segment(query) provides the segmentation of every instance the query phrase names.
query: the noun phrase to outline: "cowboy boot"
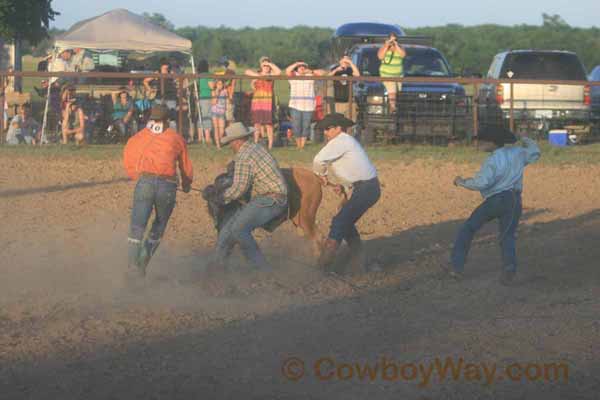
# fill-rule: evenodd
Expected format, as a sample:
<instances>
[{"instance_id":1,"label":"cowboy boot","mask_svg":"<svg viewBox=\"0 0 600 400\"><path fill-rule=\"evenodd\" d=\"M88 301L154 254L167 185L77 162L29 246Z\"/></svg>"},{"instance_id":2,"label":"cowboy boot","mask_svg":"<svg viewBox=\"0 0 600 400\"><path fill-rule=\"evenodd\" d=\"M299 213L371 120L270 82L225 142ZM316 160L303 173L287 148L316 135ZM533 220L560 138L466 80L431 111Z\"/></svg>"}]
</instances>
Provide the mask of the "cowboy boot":
<instances>
[{"instance_id":1,"label":"cowboy boot","mask_svg":"<svg viewBox=\"0 0 600 400\"><path fill-rule=\"evenodd\" d=\"M145 269L141 263L141 255L143 247L141 242L139 240L130 238L128 241L128 275L133 275L139 277L145 277Z\"/></svg>"},{"instance_id":2,"label":"cowboy boot","mask_svg":"<svg viewBox=\"0 0 600 400\"><path fill-rule=\"evenodd\" d=\"M318 263L319 267L325 269L331 266L335 260L337 250L339 246L339 242L333 239L327 238L322 247L320 257L319 255Z\"/></svg>"},{"instance_id":3,"label":"cowboy boot","mask_svg":"<svg viewBox=\"0 0 600 400\"><path fill-rule=\"evenodd\" d=\"M147 239L145 240L140 252L139 260L141 269L142 267L145 275L146 270L148 263L149 265L150 260L155 253L160 243L160 239L158 240Z\"/></svg>"},{"instance_id":4,"label":"cowboy boot","mask_svg":"<svg viewBox=\"0 0 600 400\"><path fill-rule=\"evenodd\" d=\"M366 255L364 249L363 243L360 237L356 236L345 240L346 241L350 250L350 255L349 268L350 272L358 274L366 272Z\"/></svg>"}]
</instances>

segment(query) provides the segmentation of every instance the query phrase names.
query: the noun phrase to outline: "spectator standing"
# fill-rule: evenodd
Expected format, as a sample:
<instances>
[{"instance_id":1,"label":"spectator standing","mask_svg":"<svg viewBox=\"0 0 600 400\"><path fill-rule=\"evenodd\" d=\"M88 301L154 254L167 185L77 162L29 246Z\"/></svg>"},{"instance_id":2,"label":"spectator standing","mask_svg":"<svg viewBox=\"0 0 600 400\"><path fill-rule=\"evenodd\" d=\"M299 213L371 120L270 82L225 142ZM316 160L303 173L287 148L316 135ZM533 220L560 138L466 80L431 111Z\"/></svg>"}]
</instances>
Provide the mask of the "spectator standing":
<instances>
[{"instance_id":1,"label":"spectator standing","mask_svg":"<svg viewBox=\"0 0 600 400\"><path fill-rule=\"evenodd\" d=\"M381 62L379 72L381 78L400 78L404 76L403 67L403 62L406 55L405 51L397 42L397 38L396 34L392 32L382 47L378 51L377 56ZM390 105L390 112L394 113L396 110L397 100L397 92L401 91L402 86L401 82L387 81L382 81L387 91Z\"/></svg>"},{"instance_id":2,"label":"spectator standing","mask_svg":"<svg viewBox=\"0 0 600 400\"><path fill-rule=\"evenodd\" d=\"M350 93L349 86L353 83L345 81L333 81L333 85L331 85L333 92L329 94L333 97L333 107L331 107L331 112L340 113L348 117L349 109L349 99ZM339 62L337 67L331 70L330 75L333 76L347 77L349 76L356 77L360 76L360 72L356 66L348 56L344 56Z\"/></svg>"},{"instance_id":3,"label":"spectator standing","mask_svg":"<svg viewBox=\"0 0 600 400\"><path fill-rule=\"evenodd\" d=\"M268 143L268 150L272 149L274 139L273 128L273 99L274 81L267 79L256 79L251 82L254 90L251 105L251 114L255 129L254 134L254 142L257 143L260 137L264 137L266 132ZM259 71L248 69L244 74L255 77L260 77L280 75L281 71L279 67L271 62L270 58L264 56L259 59Z\"/></svg>"},{"instance_id":4,"label":"spectator standing","mask_svg":"<svg viewBox=\"0 0 600 400\"><path fill-rule=\"evenodd\" d=\"M214 130L215 142L218 149L221 149L221 140L224 135L226 118L226 112L228 104L229 92L224 80L220 79L212 84L214 88L212 92L211 114Z\"/></svg>"},{"instance_id":5,"label":"spectator standing","mask_svg":"<svg viewBox=\"0 0 600 400\"><path fill-rule=\"evenodd\" d=\"M6 143L10 145L15 145L23 143L35 145L39 140L38 134L40 131L40 125L31 115L31 107L29 103L26 103L19 106L18 114L14 116L9 126L6 138Z\"/></svg>"},{"instance_id":6,"label":"spectator standing","mask_svg":"<svg viewBox=\"0 0 600 400\"><path fill-rule=\"evenodd\" d=\"M168 110L168 118L170 121L174 121L177 107L177 85L175 79L170 77L164 78L164 90L161 91L161 78L150 78L152 77L144 79L143 83L148 97L154 100L154 104L162 104L166 106ZM160 59L160 68L158 73L166 75L172 75L171 63L165 58Z\"/></svg>"},{"instance_id":7,"label":"spectator standing","mask_svg":"<svg viewBox=\"0 0 600 400\"><path fill-rule=\"evenodd\" d=\"M310 134L312 119L316 107L315 84L314 80L294 80L289 80L290 88L290 98L289 105L292 121L294 134L296 138L297 149L303 149L306 143L307 138ZM300 60L292 64L286 68L286 75L289 77L297 77L322 76L327 74L322 70L311 70L305 62Z\"/></svg>"},{"instance_id":8,"label":"spectator standing","mask_svg":"<svg viewBox=\"0 0 600 400\"><path fill-rule=\"evenodd\" d=\"M212 90L210 86L213 81L209 78L198 78L199 102L199 106L197 124L197 131L199 141L203 134L205 141L208 145L212 142L211 137L212 124L211 109L211 104ZM197 74L209 73L209 66L207 60L200 60L196 68Z\"/></svg>"}]
</instances>

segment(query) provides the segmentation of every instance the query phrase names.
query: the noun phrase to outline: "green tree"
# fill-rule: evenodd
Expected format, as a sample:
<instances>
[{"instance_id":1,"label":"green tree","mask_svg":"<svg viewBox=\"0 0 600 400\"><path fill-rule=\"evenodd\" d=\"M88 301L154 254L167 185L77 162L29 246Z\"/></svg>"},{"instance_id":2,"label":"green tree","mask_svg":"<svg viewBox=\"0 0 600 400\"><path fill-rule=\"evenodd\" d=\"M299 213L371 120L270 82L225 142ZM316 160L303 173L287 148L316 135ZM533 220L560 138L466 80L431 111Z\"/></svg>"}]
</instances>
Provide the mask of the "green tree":
<instances>
[{"instance_id":1,"label":"green tree","mask_svg":"<svg viewBox=\"0 0 600 400\"><path fill-rule=\"evenodd\" d=\"M48 32L49 24L59 13L52 9L52 0L0 0L0 37L10 40L26 40L31 43L36 44L48 36Z\"/></svg>"},{"instance_id":2,"label":"green tree","mask_svg":"<svg viewBox=\"0 0 600 400\"><path fill-rule=\"evenodd\" d=\"M174 31L175 27L173 23L168 20L163 14L159 13L154 13L150 14L150 13L145 12L141 15L148 21L164 28L171 31Z\"/></svg>"}]
</instances>

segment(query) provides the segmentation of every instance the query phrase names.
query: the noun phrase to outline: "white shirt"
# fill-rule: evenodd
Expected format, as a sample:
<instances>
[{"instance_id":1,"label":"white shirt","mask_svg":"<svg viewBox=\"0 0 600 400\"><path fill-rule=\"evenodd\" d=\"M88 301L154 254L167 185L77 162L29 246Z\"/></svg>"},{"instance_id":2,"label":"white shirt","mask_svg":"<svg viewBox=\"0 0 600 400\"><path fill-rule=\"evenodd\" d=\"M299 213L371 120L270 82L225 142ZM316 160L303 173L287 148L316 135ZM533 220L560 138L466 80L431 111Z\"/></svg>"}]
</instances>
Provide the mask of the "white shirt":
<instances>
[{"instance_id":1,"label":"white shirt","mask_svg":"<svg viewBox=\"0 0 600 400\"><path fill-rule=\"evenodd\" d=\"M355 138L343 132L330 141L326 145L315 157L313 161L313 170L317 175L326 176L330 168L336 177L347 183L351 184L358 181L369 180L377 177L377 173L376 169L369 159L365 151Z\"/></svg>"},{"instance_id":2,"label":"white shirt","mask_svg":"<svg viewBox=\"0 0 600 400\"><path fill-rule=\"evenodd\" d=\"M290 93L289 108L293 108L300 111L306 111L311 112L315 110L316 104L314 85L315 81L311 80L295 80L289 79ZM305 76L312 76L312 74L302 75Z\"/></svg>"},{"instance_id":3,"label":"white shirt","mask_svg":"<svg viewBox=\"0 0 600 400\"><path fill-rule=\"evenodd\" d=\"M74 72L75 70L73 66L70 61L66 61L59 57L55 57L49 65L48 72ZM54 83L59 78L57 77L50 78L50 83Z\"/></svg>"}]
</instances>

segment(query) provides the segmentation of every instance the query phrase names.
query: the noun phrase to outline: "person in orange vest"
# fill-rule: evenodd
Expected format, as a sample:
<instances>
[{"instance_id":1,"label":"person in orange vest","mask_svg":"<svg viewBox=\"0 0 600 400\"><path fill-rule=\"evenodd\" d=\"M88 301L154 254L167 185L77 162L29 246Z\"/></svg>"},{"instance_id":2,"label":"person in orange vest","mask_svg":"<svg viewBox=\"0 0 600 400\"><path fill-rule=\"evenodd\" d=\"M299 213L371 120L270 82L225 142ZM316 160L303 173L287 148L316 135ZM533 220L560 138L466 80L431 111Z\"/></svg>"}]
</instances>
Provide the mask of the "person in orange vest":
<instances>
[{"instance_id":1,"label":"person in orange vest","mask_svg":"<svg viewBox=\"0 0 600 400\"><path fill-rule=\"evenodd\" d=\"M178 182L176 169L178 164L181 175L182 190L186 193L190 191L193 178L193 170L184 138L168 126L168 109L162 105L157 105L152 108L148 125L128 140L124 150L124 166L130 179L137 181L134 193L128 244L129 273L141 277L145 276L147 265L155 252L165 231L167 224L175 205L176 193ZM144 233L153 210L155 210L155 217L147 238L144 241Z\"/></svg>"}]
</instances>

